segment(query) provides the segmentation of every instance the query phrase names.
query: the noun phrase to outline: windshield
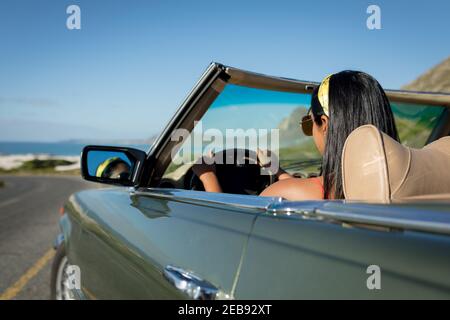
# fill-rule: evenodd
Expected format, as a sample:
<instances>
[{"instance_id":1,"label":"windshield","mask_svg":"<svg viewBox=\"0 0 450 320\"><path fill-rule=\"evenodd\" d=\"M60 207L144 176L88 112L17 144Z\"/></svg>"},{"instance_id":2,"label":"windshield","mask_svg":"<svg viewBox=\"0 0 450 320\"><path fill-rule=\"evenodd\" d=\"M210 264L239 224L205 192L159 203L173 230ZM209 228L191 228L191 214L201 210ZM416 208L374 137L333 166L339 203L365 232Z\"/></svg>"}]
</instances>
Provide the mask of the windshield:
<instances>
[{"instance_id":1,"label":"windshield","mask_svg":"<svg viewBox=\"0 0 450 320\"><path fill-rule=\"evenodd\" d=\"M311 103L311 94L274 91L247 87L231 84L227 84L220 95L216 99L198 123L184 144L189 143L190 147L178 152L174 158L179 160L183 158L183 163L194 161L209 150L218 151L235 147L240 148L246 148L254 151L258 148L263 149L261 141L269 137L267 145L269 150L277 146L280 166L290 173L302 176L316 175L320 173L321 157L314 144L312 137L303 135L300 125L301 118L306 115ZM444 108L421 105L397 104L392 105L401 141L408 146L421 147L425 144L441 113ZM221 141L204 139L205 133L212 130L221 133L225 140ZM174 161L165 173L170 173L180 166L179 161ZM278 142L274 144L272 133L276 130L278 137ZM252 140L248 138L251 133L256 134L257 138ZM239 136L245 137L240 141ZM230 139L230 130L233 131ZM192 143L194 140L201 143Z\"/></svg>"}]
</instances>

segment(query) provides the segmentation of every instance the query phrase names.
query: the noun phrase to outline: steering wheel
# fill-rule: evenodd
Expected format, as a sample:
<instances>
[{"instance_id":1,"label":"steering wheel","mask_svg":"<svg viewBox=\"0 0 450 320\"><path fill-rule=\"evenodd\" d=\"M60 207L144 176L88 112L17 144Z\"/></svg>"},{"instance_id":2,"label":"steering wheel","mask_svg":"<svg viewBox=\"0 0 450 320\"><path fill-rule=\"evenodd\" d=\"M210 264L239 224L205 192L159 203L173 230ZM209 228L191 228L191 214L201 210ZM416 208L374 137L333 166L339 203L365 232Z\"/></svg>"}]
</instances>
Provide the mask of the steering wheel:
<instances>
[{"instance_id":1,"label":"steering wheel","mask_svg":"<svg viewBox=\"0 0 450 320\"><path fill-rule=\"evenodd\" d=\"M246 149L234 149L228 149L215 153L215 164L216 174L224 193L257 195L262 192L268 186L276 181L276 175L262 174L261 166L258 164L258 160L256 152ZM204 190L203 184L197 176L191 171L191 175L187 187L192 190Z\"/></svg>"}]
</instances>

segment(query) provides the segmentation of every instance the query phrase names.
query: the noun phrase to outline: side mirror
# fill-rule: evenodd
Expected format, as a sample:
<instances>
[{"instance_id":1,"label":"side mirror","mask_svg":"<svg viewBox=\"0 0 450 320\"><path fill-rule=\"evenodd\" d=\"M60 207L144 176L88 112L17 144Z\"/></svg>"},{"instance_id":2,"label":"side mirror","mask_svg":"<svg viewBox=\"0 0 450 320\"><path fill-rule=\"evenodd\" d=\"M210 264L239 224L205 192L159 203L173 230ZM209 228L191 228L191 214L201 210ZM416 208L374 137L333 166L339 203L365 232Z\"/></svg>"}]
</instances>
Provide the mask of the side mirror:
<instances>
[{"instance_id":1,"label":"side mirror","mask_svg":"<svg viewBox=\"0 0 450 320\"><path fill-rule=\"evenodd\" d=\"M81 172L82 176L85 180L108 184L124 186L136 186L139 182L140 176L143 169L146 157L146 152L136 149L123 147L101 146L87 146L83 148L81 159Z\"/></svg>"}]
</instances>

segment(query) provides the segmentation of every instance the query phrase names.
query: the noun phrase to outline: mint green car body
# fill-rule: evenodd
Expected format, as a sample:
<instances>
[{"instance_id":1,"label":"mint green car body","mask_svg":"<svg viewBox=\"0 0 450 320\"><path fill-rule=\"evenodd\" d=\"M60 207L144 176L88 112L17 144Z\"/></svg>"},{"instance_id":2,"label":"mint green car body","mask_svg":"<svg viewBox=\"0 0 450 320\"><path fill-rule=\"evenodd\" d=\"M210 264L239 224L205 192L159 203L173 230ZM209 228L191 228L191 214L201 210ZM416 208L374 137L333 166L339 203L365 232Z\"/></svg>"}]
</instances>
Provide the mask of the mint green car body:
<instances>
[{"instance_id":1,"label":"mint green car body","mask_svg":"<svg viewBox=\"0 0 450 320\"><path fill-rule=\"evenodd\" d=\"M156 167L144 173L139 186L85 190L72 195L65 206L65 213L60 222L69 263L80 266L81 274L81 288L75 291L78 299L179 299L192 298L168 279L165 271L169 265L182 269L206 281L217 289L215 298L232 299L450 299L450 200L383 204L357 203L342 201L314 201L294 202L250 195L218 194L175 188L162 188L152 182L158 171ZM149 162L162 159L169 133L195 110L196 105L216 81L249 81L256 85L288 88L302 85L302 82L253 74L213 63L206 72L149 153ZM390 99L421 101L447 107L448 96L390 92ZM446 109L439 122L433 130L431 140L448 133L449 116Z\"/></svg>"}]
</instances>

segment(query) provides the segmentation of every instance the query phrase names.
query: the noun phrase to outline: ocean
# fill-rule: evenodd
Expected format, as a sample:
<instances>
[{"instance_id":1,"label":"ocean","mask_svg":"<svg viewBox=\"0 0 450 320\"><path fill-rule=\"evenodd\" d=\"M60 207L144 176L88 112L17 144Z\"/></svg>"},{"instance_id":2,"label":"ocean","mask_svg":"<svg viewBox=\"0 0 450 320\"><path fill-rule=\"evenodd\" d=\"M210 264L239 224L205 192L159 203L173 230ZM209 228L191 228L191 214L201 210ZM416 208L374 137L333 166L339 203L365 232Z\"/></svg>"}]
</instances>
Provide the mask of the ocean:
<instances>
[{"instance_id":1,"label":"ocean","mask_svg":"<svg viewBox=\"0 0 450 320\"><path fill-rule=\"evenodd\" d=\"M83 148L86 144L72 143L51 143L29 142L0 142L0 155L7 155L15 154L13 155L34 154L43 154L63 156L73 156L80 155ZM151 145L139 144L137 145L120 145L122 146L133 147L147 152Z\"/></svg>"}]
</instances>

